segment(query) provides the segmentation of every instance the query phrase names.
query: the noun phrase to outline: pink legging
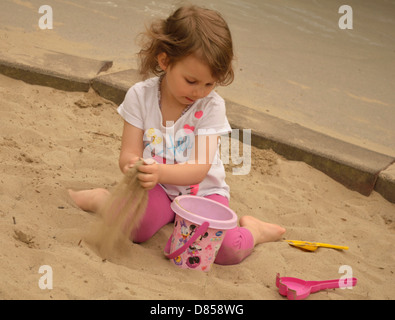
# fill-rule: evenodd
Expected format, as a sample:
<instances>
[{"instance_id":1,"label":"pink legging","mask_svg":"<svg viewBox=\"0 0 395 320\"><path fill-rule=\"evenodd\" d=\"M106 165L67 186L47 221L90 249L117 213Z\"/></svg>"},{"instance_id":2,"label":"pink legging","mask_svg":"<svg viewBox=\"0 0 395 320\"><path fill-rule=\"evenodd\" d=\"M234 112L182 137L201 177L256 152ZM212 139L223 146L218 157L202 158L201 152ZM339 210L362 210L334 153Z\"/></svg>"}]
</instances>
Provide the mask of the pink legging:
<instances>
[{"instance_id":1,"label":"pink legging","mask_svg":"<svg viewBox=\"0 0 395 320\"><path fill-rule=\"evenodd\" d=\"M141 243L148 240L165 225L174 221L175 215L170 206L171 201L161 186L158 185L149 191L147 208L143 219L140 226L133 234L133 241L137 243ZM247 229L242 227L236 227L235 229L228 230L216 258L215 263L223 265L227 265L238 264L253 252L254 242L251 232ZM224 205L229 206L228 200L226 197L216 194L207 196L206 198L216 201Z\"/></svg>"}]
</instances>

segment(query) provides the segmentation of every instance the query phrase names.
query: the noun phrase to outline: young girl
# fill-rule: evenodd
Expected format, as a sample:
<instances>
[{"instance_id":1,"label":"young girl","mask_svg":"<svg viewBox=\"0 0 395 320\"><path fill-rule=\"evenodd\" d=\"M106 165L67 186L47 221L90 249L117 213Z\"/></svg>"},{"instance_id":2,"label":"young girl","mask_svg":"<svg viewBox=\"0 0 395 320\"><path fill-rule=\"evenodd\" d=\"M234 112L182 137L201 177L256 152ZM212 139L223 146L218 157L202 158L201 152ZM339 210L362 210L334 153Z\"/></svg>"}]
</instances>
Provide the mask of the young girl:
<instances>
[{"instance_id":1,"label":"young girl","mask_svg":"<svg viewBox=\"0 0 395 320\"><path fill-rule=\"evenodd\" d=\"M141 158L153 158L155 163L140 165L138 177L142 187L148 190L149 196L146 212L139 228L133 232L133 241L139 243L147 241L161 228L174 220L175 215L170 206L172 200L183 193L205 197L229 206L229 188L225 181L225 171L219 156L219 137L232 131L226 117L224 100L213 89L218 85L229 85L234 77L232 66L233 50L231 35L227 24L218 12L193 6L179 8L168 18L152 25L146 34L147 40L139 54L141 61L141 72L145 77L151 72L157 76L136 84L128 90L123 103L119 106L118 111L124 120L124 124L119 162L120 169L124 173ZM250 255L255 245L260 243L279 240L285 229L279 226L261 221L251 216L245 216L239 220L240 226L227 232L215 262L219 264L237 264ZM76 191L69 190L70 195L76 204L83 210L95 212L103 205L109 195L108 190L100 189Z\"/></svg>"}]
</instances>

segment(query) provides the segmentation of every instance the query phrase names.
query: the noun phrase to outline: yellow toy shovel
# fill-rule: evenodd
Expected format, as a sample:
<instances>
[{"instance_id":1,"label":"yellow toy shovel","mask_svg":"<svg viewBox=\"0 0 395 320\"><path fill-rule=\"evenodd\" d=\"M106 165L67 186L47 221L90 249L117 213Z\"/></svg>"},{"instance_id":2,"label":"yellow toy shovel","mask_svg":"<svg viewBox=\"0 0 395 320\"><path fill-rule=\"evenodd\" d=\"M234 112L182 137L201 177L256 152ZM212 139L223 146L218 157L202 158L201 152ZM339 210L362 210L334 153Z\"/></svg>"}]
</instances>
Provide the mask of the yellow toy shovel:
<instances>
[{"instance_id":1,"label":"yellow toy shovel","mask_svg":"<svg viewBox=\"0 0 395 320\"><path fill-rule=\"evenodd\" d=\"M331 244L312 242L305 241L291 240L285 240L289 245L308 251L315 251L319 247L331 248L341 250L347 250L350 249L346 246L331 245Z\"/></svg>"}]
</instances>

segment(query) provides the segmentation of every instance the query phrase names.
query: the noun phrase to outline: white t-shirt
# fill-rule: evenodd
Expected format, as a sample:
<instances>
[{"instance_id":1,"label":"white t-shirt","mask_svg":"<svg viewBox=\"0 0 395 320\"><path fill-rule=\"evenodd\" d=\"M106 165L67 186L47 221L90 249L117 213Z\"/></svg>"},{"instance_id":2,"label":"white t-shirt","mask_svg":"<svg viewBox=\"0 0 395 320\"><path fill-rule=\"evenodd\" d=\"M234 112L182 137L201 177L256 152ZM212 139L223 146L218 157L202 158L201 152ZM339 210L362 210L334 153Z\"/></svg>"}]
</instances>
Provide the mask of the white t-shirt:
<instances>
[{"instance_id":1,"label":"white t-shirt","mask_svg":"<svg viewBox=\"0 0 395 320\"><path fill-rule=\"evenodd\" d=\"M153 158L159 163L173 164L187 162L194 146L195 135L223 135L232 131L226 116L225 101L213 90L207 97L198 100L174 123L168 123L165 128L162 123L162 115L159 104L159 78L155 77L136 84L129 89L122 104L117 109L119 114L130 124L144 131L144 158ZM166 184L160 184L172 200L179 195L191 194L201 196L216 194L222 195L229 198L229 187L225 181L225 173L218 146L212 165L205 179L199 185L183 186L178 186Z\"/></svg>"}]
</instances>

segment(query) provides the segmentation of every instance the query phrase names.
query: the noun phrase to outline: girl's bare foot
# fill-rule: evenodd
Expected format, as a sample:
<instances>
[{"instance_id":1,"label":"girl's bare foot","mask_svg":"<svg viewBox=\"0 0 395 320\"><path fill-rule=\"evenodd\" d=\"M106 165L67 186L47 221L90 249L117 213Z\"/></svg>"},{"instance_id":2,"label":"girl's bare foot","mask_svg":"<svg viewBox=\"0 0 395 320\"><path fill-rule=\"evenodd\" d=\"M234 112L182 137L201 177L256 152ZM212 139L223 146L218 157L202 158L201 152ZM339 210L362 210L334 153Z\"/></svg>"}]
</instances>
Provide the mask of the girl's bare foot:
<instances>
[{"instance_id":1,"label":"girl's bare foot","mask_svg":"<svg viewBox=\"0 0 395 320\"><path fill-rule=\"evenodd\" d=\"M100 188L95 189L76 191L69 189L68 192L71 198L75 203L79 207L84 211L97 212L100 207L104 204L110 194L108 190Z\"/></svg>"},{"instance_id":2,"label":"girl's bare foot","mask_svg":"<svg viewBox=\"0 0 395 320\"><path fill-rule=\"evenodd\" d=\"M279 225L267 223L255 218L251 216L245 216L240 219L240 226L245 228L249 230L252 234L254 239L254 245L266 242L270 242L280 240L282 235L287 231Z\"/></svg>"}]
</instances>

